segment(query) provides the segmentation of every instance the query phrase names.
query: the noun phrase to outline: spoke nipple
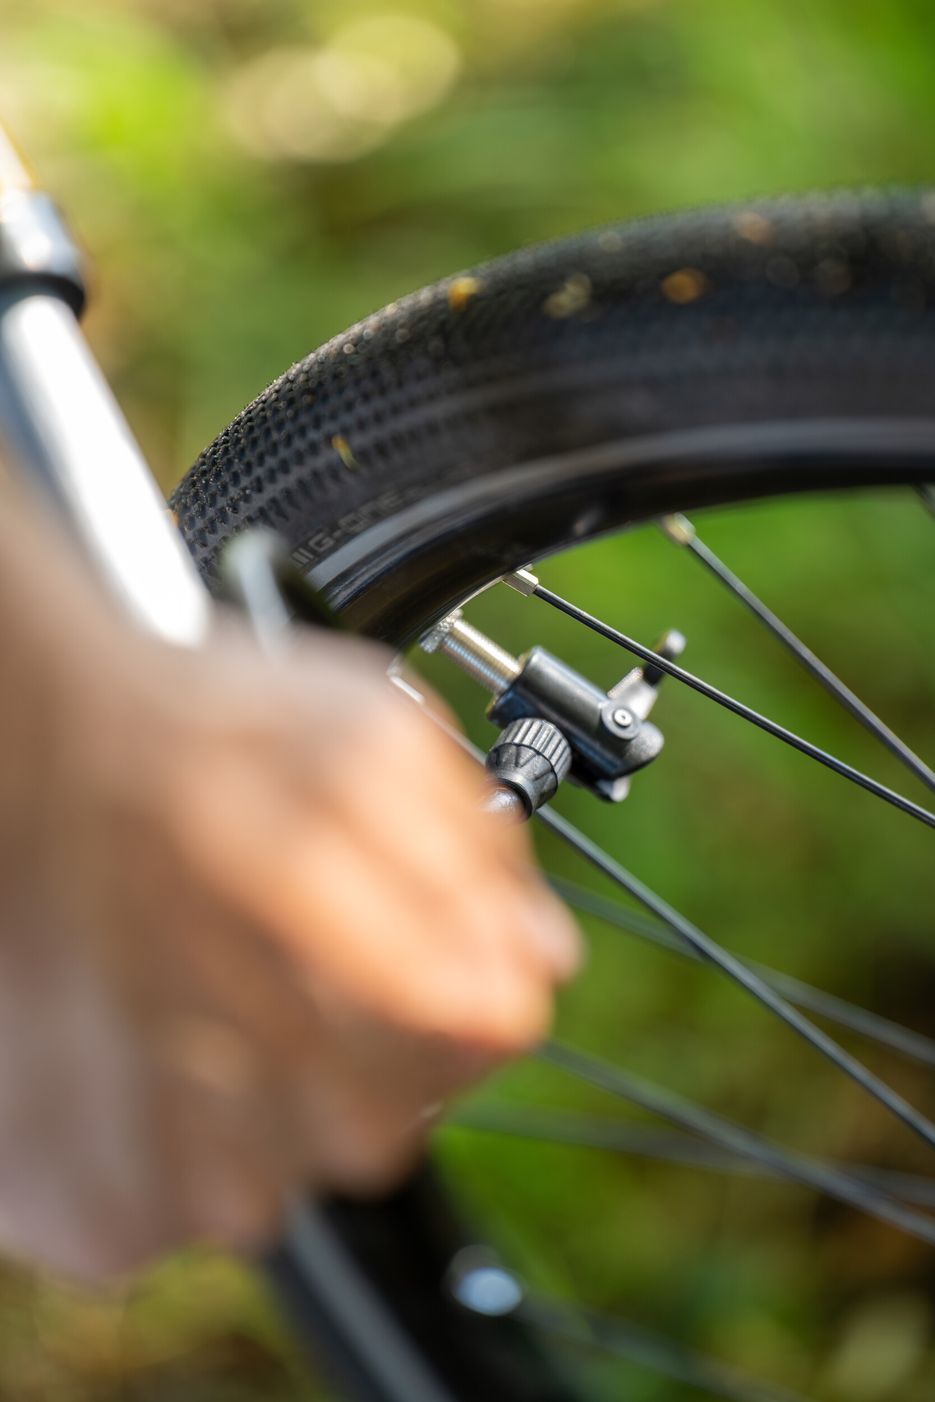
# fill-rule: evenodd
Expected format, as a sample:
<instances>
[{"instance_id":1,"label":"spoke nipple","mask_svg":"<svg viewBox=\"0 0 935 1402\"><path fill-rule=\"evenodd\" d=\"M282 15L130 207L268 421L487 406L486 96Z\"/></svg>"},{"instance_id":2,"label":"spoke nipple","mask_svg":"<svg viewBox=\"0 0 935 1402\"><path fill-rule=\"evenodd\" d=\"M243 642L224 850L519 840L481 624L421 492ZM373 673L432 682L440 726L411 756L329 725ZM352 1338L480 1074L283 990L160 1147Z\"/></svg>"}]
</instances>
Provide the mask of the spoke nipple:
<instances>
[{"instance_id":1,"label":"spoke nipple","mask_svg":"<svg viewBox=\"0 0 935 1402\"><path fill-rule=\"evenodd\" d=\"M666 631L658 641L653 650L663 659L669 662L673 662L681 656L687 645L687 641L683 633L673 628ZM658 665L648 661L642 669L644 681L653 687L657 689L666 674Z\"/></svg>"},{"instance_id":2,"label":"spoke nipple","mask_svg":"<svg viewBox=\"0 0 935 1402\"><path fill-rule=\"evenodd\" d=\"M539 585L539 578L528 568L522 568L501 577L501 582L517 592L527 597L534 594Z\"/></svg>"},{"instance_id":3,"label":"spoke nipple","mask_svg":"<svg viewBox=\"0 0 935 1402\"><path fill-rule=\"evenodd\" d=\"M695 529L691 522L683 515L679 513L674 513L660 518L658 523L662 531L673 543L683 546L689 545L695 538Z\"/></svg>"},{"instance_id":4,"label":"spoke nipple","mask_svg":"<svg viewBox=\"0 0 935 1402\"><path fill-rule=\"evenodd\" d=\"M686 650L687 640L684 634L678 629L672 628L667 630L656 643L653 650L668 661L675 661Z\"/></svg>"}]
</instances>

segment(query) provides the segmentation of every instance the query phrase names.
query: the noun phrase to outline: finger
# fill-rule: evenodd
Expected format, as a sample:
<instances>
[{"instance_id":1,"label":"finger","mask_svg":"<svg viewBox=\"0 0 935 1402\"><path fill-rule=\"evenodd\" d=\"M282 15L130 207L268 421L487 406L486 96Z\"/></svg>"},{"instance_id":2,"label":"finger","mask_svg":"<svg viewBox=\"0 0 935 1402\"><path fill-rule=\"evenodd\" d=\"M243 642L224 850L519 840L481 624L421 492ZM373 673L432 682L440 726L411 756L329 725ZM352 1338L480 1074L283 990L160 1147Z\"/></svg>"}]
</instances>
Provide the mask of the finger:
<instances>
[{"instance_id":1,"label":"finger","mask_svg":"<svg viewBox=\"0 0 935 1402\"><path fill-rule=\"evenodd\" d=\"M412 1080L401 1073L386 1089L371 1075L359 1080L345 1075L329 1076L326 1081L297 1078L293 1085L296 1133L311 1170L322 1187L355 1193L369 1193L384 1190L405 1175L421 1154L430 1125L412 1096Z\"/></svg>"},{"instance_id":2,"label":"finger","mask_svg":"<svg viewBox=\"0 0 935 1402\"><path fill-rule=\"evenodd\" d=\"M408 874L414 897L440 922L442 930L462 931L466 937L480 925L487 938L499 941L504 952L525 948L535 967L551 979L564 982L580 966L581 946L577 928L562 904L548 891L531 864L525 861L505 861L501 851L492 851L486 841L477 841L476 814L469 823L461 823L459 813L425 812L422 797L410 788L395 793L391 813L366 812L358 817L374 849L383 852L398 876Z\"/></svg>"}]
</instances>

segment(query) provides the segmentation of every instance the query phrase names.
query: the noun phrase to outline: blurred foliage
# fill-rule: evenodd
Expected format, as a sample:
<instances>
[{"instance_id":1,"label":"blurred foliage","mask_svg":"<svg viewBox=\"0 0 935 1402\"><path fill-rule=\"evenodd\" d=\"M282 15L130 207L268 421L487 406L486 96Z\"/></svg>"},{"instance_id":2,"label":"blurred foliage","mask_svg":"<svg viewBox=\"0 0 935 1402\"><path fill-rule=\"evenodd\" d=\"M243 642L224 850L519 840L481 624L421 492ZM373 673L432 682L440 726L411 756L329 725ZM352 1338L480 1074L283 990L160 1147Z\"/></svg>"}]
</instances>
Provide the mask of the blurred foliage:
<instances>
[{"instance_id":1,"label":"blurred foliage","mask_svg":"<svg viewBox=\"0 0 935 1402\"><path fill-rule=\"evenodd\" d=\"M922 0L261 0L5 0L0 18L0 110L93 254L96 288L88 332L167 488L207 440L290 361L395 295L486 257L594 223L697 202L822 185L924 180L931 172L935 9ZM933 1268L923 1250L802 1194L765 1183L450 1130L441 1133L441 1155L499 1241L541 1285L631 1317L830 1402L923 1402L933 1394ZM727 944L931 1030L931 866L924 834L670 687L663 704L668 753L623 807L607 812L571 791L563 807ZM114 1298L96 1299L11 1270L0 1279L0 1400L210 1402L308 1396L296 1356L250 1277L232 1264L198 1254L163 1266ZM563 1032L810 1151L912 1166L912 1152L857 1095L712 977L588 922L591 968L563 1002ZM924 628L935 614L931 526L914 503L875 495L847 503L791 503L719 514L710 538L920 748L931 751L935 666ZM899 786L901 774L799 677L734 604L702 585L694 565L649 529L550 564L547 578L645 638L678 623L699 670ZM476 616L519 650L541 640L608 683L621 663L606 645L501 592L477 601ZM612 1113L614 1108L523 1065L480 1094L480 1103L517 1098ZM695 1394L616 1365L594 1376L613 1398L678 1402ZM883 1055L874 1064L922 1101L929 1088L919 1074ZM480 739L488 739L466 682L453 696ZM543 856L568 877L591 879L546 843Z\"/></svg>"}]
</instances>

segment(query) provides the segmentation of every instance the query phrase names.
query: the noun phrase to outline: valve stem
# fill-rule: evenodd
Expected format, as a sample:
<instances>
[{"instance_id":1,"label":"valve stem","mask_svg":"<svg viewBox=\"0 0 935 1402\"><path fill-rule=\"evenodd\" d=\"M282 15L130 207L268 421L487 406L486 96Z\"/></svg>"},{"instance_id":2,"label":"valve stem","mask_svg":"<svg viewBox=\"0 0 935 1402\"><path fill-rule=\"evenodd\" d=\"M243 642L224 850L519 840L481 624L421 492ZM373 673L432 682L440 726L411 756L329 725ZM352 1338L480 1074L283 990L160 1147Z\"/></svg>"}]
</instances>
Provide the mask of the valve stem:
<instances>
[{"instance_id":1,"label":"valve stem","mask_svg":"<svg viewBox=\"0 0 935 1402\"><path fill-rule=\"evenodd\" d=\"M471 677L495 696L504 691L519 675L521 669L519 661L498 644L464 619L461 610L456 610L440 621L419 643L426 653L439 652L449 657Z\"/></svg>"}]
</instances>

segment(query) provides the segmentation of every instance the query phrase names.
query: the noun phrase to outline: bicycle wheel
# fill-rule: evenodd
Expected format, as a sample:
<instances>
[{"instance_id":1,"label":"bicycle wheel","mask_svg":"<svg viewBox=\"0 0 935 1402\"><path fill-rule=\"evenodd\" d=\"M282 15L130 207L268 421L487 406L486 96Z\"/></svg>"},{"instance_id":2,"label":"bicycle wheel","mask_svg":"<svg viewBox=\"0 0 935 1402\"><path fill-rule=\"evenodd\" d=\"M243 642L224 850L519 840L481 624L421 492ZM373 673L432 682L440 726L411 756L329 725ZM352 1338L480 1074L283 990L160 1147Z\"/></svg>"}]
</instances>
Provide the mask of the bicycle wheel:
<instances>
[{"instance_id":1,"label":"bicycle wheel","mask_svg":"<svg viewBox=\"0 0 935 1402\"><path fill-rule=\"evenodd\" d=\"M216 583L218 552L232 534L256 523L282 535L295 561L352 627L404 648L457 606L511 570L636 523L702 507L808 492L923 484L935 475L935 195L864 193L773 201L649 220L521 252L404 299L345 333L283 375L224 431L182 482L172 501L183 533L209 583ZM331 1218L452 1399L551 1399L580 1395L542 1360L521 1310L462 1306L450 1290L451 1254L463 1245L436 1180L421 1177L386 1205L337 1205ZM781 1152L562 1049L554 1050L564 1069L632 1099L732 1153L863 1209L929 1241L935 1238L928 1219L884 1186ZM553 814L552 828L651 911L663 929L739 982L933 1146L935 1127L789 1005L797 990L751 973ZM933 772L799 644L798 658L930 789ZM721 567L721 576L793 651L797 640L742 585ZM344 1371L362 1397L389 1398L356 1355ZM540 595L625 647L633 641L542 588ZM931 827L929 810L869 780L871 791ZM671 527L717 573L720 562L678 521ZM724 1396L779 1396L743 1390L721 1377ZM294 1262L279 1263L301 1296Z\"/></svg>"}]
</instances>

